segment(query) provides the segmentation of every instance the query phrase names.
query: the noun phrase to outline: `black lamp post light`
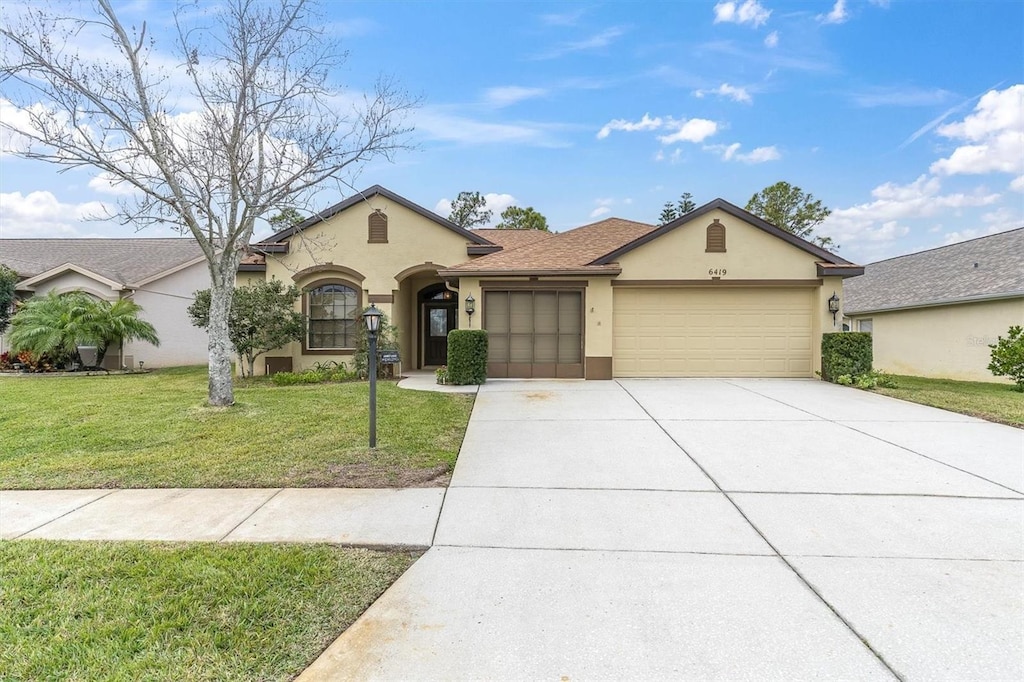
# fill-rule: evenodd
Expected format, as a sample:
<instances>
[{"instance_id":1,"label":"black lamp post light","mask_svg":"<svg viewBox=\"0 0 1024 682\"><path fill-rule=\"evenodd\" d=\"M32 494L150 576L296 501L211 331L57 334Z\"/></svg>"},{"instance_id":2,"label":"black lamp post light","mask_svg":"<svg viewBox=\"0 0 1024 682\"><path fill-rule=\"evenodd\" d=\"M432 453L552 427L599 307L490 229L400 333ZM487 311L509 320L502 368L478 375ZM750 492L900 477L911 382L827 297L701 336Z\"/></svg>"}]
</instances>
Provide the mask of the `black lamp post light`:
<instances>
[{"instance_id":1,"label":"black lamp post light","mask_svg":"<svg viewBox=\"0 0 1024 682\"><path fill-rule=\"evenodd\" d=\"M368 362L370 394L369 413L369 448L376 448L376 386L378 361L377 354L377 343L382 313L372 304L363 314L363 320L367 330L369 343Z\"/></svg>"},{"instance_id":2,"label":"black lamp post light","mask_svg":"<svg viewBox=\"0 0 1024 682\"><path fill-rule=\"evenodd\" d=\"M828 300L828 310L832 313L834 326L835 326L837 313L839 312L840 308L840 300L835 291L832 296Z\"/></svg>"}]
</instances>

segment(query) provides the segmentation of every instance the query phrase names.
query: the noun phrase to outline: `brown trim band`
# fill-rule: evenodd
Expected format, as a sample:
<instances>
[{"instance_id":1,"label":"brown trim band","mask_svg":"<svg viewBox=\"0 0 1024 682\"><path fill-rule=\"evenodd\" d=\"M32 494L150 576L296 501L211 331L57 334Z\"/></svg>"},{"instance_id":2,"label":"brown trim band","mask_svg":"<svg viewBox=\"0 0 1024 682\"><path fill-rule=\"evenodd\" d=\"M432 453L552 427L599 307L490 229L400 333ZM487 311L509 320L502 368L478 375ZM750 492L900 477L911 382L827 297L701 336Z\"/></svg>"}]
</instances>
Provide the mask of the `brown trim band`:
<instances>
[{"instance_id":1,"label":"brown trim band","mask_svg":"<svg viewBox=\"0 0 1024 682\"><path fill-rule=\"evenodd\" d=\"M467 255L486 255L504 250L500 245L467 245Z\"/></svg>"},{"instance_id":2,"label":"brown trim band","mask_svg":"<svg viewBox=\"0 0 1024 682\"><path fill-rule=\"evenodd\" d=\"M408 267L394 275L394 279L399 282L413 275L425 272L435 272L445 267L434 263L430 261L426 261L426 262Z\"/></svg>"},{"instance_id":3,"label":"brown trim band","mask_svg":"<svg viewBox=\"0 0 1024 682\"><path fill-rule=\"evenodd\" d=\"M588 380L611 380L613 377L613 366L612 357L608 356L587 356L585 359L585 378Z\"/></svg>"},{"instance_id":4,"label":"brown trim band","mask_svg":"<svg viewBox=\"0 0 1024 682\"><path fill-rule=\"evenodd\" d=\"M521 290L525 289L529 290L548 289L579 289L586 288L590 282L586 280L514 280L508 281L496 280L480 281L480 290Z\"/></svg>"},{"instance_id":5,"label":"brown trim band","mask_svg":"<svg viewBox=\"0 0 1024 682\"><path fill-rule=\"evenodd\" d=\"M597 266L584 269L558 270L481 270L439 269L439 276L448 278L453 277L477 277L481 278L492 277L537 276L613 276L621 274L621 267L615 266Z\"/></svg>"},{"instance_id":6,"label":"brown trim band","mask_svg":"<svg viewBox=\"0 0 1024 682\"><path fill-rule=\"evenodd\" d=\"M833 265L820 262L816 264L818 277L828 276L851 277L863 275L865 270L864 266L842 265Z\"/></svg>"},{"instance_id":7,"label":"brown trim band","mask_svg":"<svg viewBox=\"0 0 1024 682\"><path fill-rule=\"evenodd\" d=\"M747 287L751 286L772 287L815 287L823 285L823 279L745 279L725 280L716 278L708 280L683 279L671 280L611 280L612 287Z\"/></svg>"},{"instance_id":8,"label":"brown trim band","mask_svg":"<svg viewBox=\"0 0 1024 682\"><path fill-rule=\"evenodd\" d=\"M367 296L369 304L384 303L394 303L394 294L371 294Z\"/></svg>"},{"instance_id":9,"label":"brown trim band","mask_svg":"<svg viewBox=\"0 0 1024 682\"><path fill-rule=\"evenodd\" d=\"M329 263L309 267L299 271L292 275L293 281L297 281L306 276L318 273L332 273L347 276L359 283L361 283L365 280L365 276L353 269L343 266Z\"/></svg>"}]
</instances>

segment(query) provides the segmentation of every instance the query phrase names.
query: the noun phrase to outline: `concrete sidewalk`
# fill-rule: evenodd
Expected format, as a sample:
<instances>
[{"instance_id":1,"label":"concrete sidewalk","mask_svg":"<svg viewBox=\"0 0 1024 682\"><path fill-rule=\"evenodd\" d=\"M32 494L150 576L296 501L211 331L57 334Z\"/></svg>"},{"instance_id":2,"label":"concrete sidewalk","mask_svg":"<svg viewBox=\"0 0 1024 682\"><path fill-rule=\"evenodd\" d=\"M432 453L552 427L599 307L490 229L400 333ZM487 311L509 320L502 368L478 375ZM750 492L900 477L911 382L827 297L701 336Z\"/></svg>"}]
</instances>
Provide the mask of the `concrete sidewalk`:
<instances>
[{"instance_id":1,"label":"concrete sidewalk","mask_svg":"<svg viewBox=\"0 0 1024 682\"><path fill-rule=\"evenodd\" d=\"M157 489L0 491L0 539L131 540L229 542L324 542L356 546L428 548L432 543L445 490L438 488L376 489Z\"/></svg>"}]
</instances>

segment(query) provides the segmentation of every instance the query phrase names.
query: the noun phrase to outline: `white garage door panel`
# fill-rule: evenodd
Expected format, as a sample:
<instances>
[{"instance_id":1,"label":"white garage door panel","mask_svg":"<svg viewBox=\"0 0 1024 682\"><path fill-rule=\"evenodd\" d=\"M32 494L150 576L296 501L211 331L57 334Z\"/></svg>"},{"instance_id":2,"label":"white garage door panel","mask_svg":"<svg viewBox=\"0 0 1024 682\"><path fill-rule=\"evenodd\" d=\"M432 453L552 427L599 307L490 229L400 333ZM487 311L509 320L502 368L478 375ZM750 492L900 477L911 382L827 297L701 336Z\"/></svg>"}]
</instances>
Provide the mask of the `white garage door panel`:
<instances>
[{"instance_id":1,"label":"white garage door panel","mask_svg":"<svg viewBox=\"0 0 1024 682\"><path fill-rule=\"evenodd\" d=\"M614 331L613 372L615 376L753 376L812 377L812 315L813 289L639 289L621 288L614 291Z\"/></svg>"}]
</instances>

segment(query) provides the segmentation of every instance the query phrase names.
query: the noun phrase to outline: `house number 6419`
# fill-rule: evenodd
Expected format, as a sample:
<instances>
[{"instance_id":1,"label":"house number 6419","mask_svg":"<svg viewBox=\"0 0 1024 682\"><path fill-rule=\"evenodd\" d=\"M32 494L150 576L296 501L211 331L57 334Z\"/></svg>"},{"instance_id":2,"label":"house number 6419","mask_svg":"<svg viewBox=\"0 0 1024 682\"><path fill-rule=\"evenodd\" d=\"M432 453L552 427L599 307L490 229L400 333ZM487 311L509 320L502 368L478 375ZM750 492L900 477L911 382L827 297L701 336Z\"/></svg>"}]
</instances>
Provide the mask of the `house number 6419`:
<instances>
[{"instance_id":1,"label":"house number 6419","mask_svg":"<svg viewBox=\"0 0 1024 682\"><path fill-rule=\"evenodd\" d=\"M711 268L708 272L709 276L718 277L724 276L727 274L727 270L724 268Z\"/></svg>"}]
</instances>

